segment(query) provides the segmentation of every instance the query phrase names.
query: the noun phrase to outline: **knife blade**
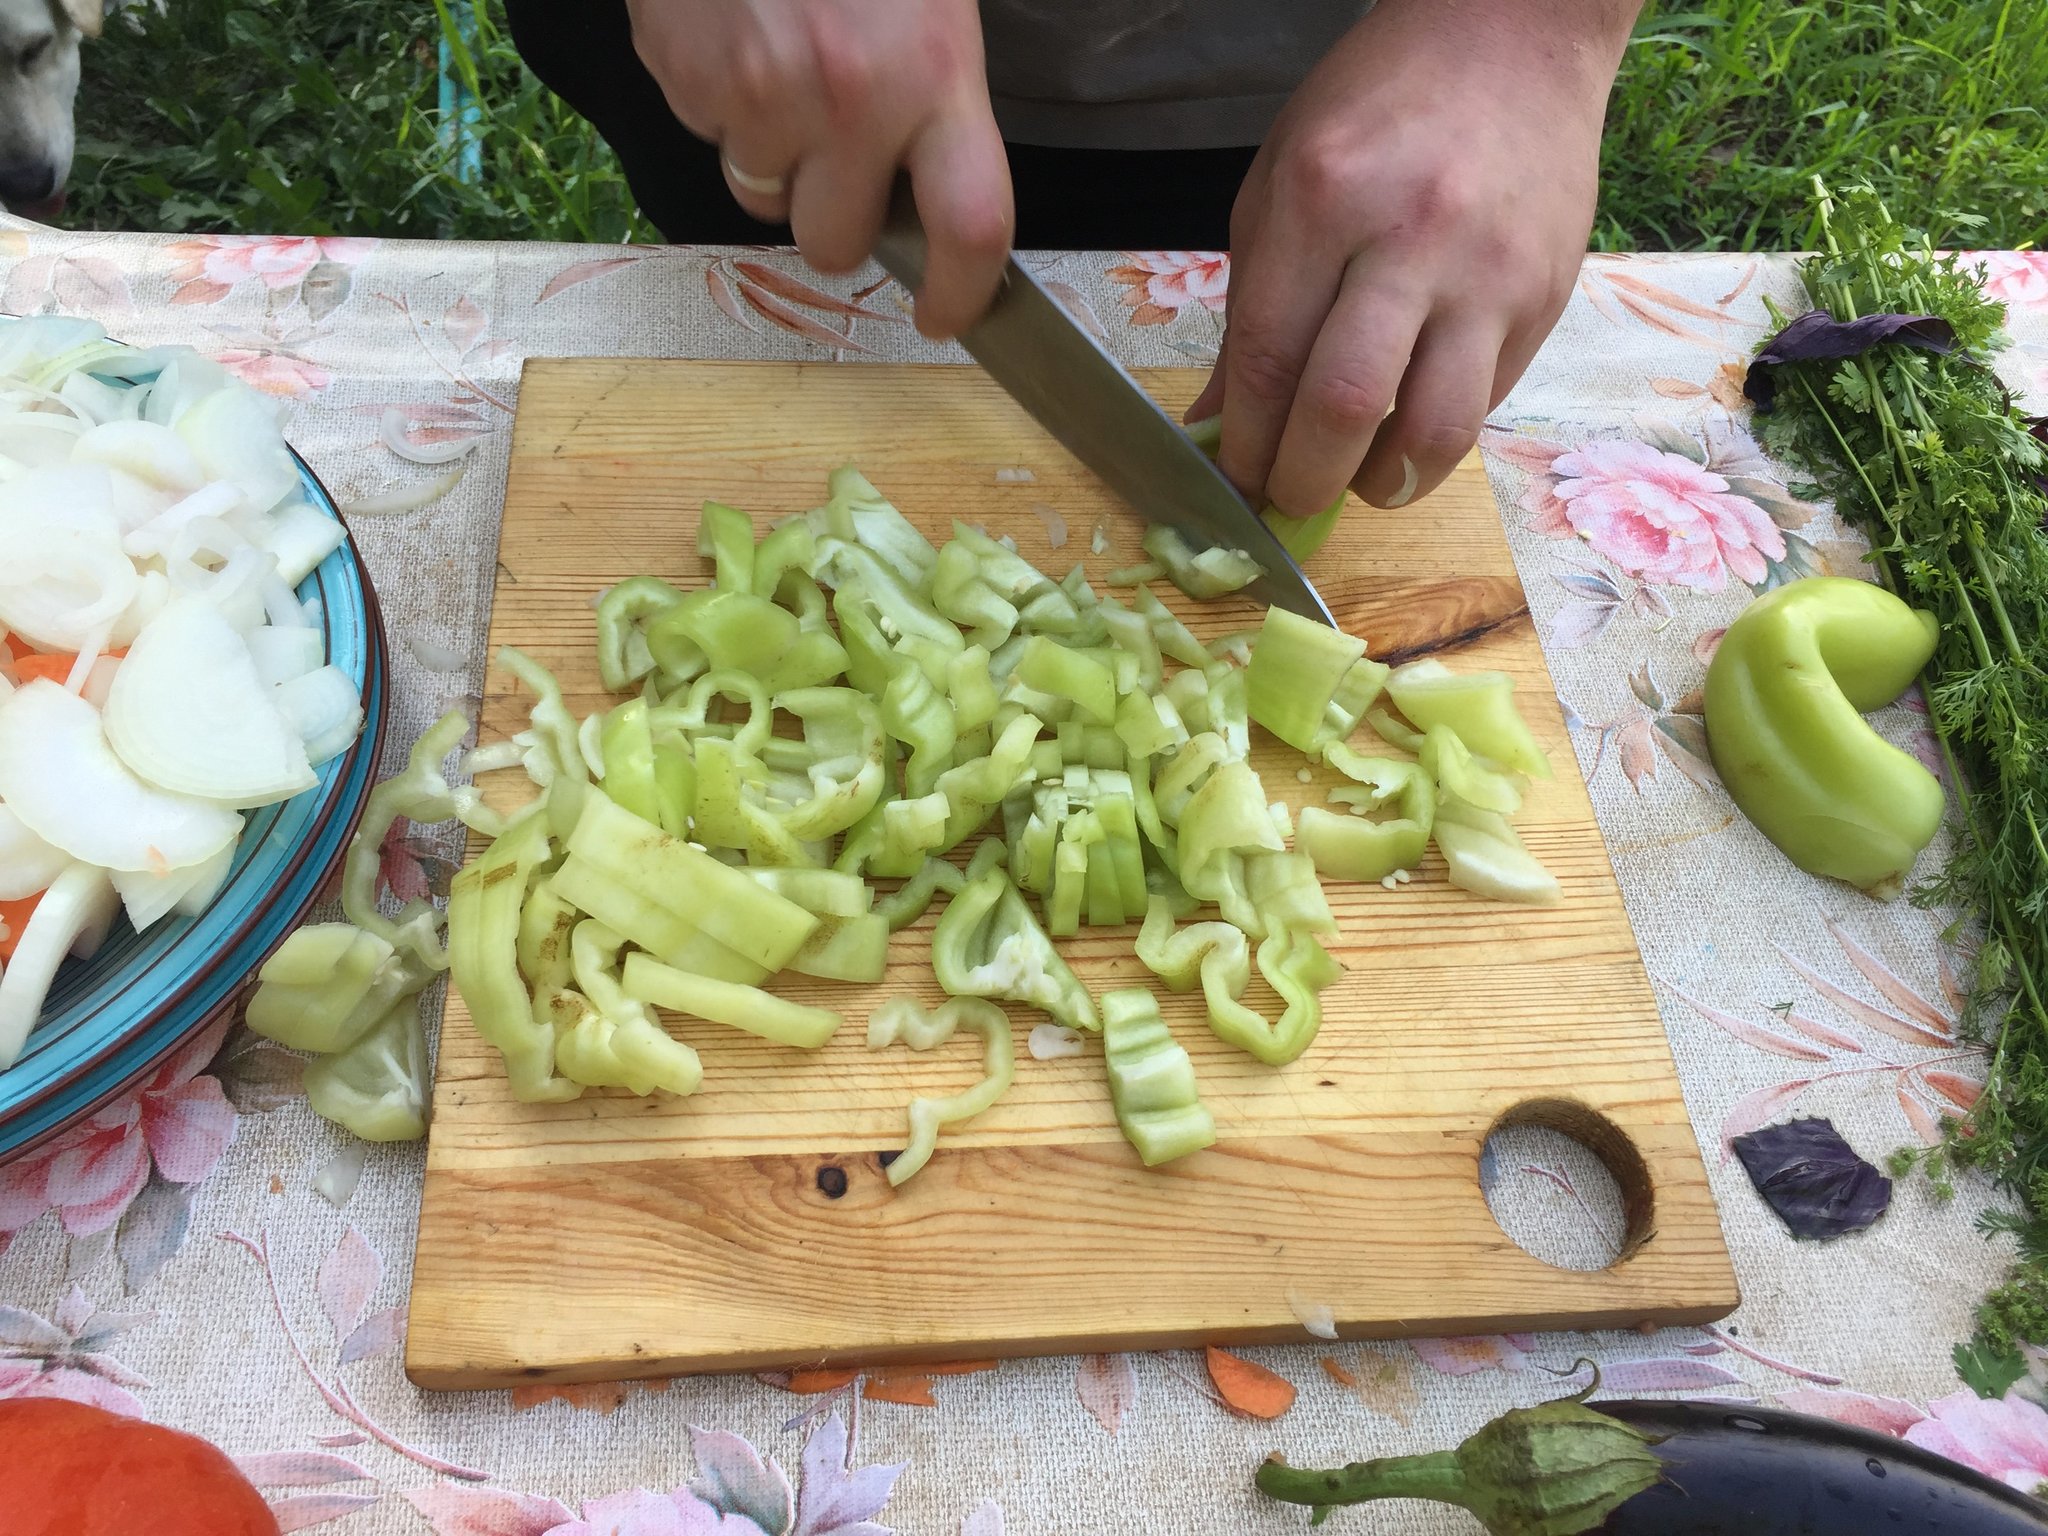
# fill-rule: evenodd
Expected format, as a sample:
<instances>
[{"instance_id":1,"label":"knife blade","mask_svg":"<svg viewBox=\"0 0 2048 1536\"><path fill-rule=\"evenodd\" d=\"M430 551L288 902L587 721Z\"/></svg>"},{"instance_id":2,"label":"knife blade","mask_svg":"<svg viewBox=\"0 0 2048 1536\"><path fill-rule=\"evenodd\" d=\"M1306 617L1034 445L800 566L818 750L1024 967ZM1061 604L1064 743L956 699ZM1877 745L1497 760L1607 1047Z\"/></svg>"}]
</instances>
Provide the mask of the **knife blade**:
<instances>
[{"instance_id":1,"label":"knife blade","mask_svg":"<svg viewBox=\"0 0 2048 1536\"><path fill-rule=\"evenodd\" d=\"M1106 350L1091 338L1012 257L989 312L958 338L965 349L1035 419L1149 523L1175 527L1196 547L1217 546L1246 553L1263 573L1242 591L1259 601L1337 628L1328 607L1278 539L1209 459ZM886 271L914 293L923 279L927 245L906 180L899 179L875 255Z\"/></svg>"}]
</instances>

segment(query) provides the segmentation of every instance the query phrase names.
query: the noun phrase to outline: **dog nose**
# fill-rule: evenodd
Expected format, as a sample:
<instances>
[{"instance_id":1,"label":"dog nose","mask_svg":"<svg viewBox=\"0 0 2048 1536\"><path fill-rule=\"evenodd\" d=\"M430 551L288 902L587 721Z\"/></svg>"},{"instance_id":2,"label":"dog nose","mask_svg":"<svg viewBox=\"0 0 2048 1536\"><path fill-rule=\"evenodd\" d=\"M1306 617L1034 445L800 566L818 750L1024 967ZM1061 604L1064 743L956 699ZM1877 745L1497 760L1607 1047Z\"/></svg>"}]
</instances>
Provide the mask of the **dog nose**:
<instances>
[{"instance_id":1,"label":"dog nose","mask_svg":"<svg viewBox=\"0 0 2048 1536\"><path fill-rule=\"evenodd\" d=\"M46 162L0 163L0 201L4 201L10 209L21 209L29 206L47 203L57 189L57 176L54 168Z\"/></svg>"}]
</instances>

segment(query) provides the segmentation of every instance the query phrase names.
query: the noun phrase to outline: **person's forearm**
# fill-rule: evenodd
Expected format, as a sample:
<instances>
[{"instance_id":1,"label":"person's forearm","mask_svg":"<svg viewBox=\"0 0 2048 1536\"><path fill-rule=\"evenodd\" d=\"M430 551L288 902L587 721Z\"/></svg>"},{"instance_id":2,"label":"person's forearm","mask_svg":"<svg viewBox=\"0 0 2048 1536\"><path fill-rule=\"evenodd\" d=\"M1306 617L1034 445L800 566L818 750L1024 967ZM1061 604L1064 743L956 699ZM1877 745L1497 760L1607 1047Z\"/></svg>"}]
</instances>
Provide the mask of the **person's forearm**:
<instances>
[{"instance_id":1,"label":"person's forearm","mask_svg":"<svg viewBox=\"0 0 2048 1536\"><path fill-rule=\"evenodd\" d=\"M1444 42L1468 53L1501 54L1576 78L1604 102L1644 0L1381 0L1359 25L1381 34L1393 28L1435 34Z\"/></svg>"}]
</instances>

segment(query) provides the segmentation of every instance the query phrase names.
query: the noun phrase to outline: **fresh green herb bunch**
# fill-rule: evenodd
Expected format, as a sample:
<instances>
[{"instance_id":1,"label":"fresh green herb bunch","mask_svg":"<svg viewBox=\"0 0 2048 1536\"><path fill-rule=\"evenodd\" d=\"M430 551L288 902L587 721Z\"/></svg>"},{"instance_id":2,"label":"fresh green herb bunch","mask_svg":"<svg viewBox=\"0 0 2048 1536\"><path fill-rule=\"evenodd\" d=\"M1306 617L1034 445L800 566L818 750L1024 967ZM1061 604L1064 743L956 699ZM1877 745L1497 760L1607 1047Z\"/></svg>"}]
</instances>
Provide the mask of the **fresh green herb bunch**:
<instances>
[{"instance_id":1,"label":"fresh green herb bunch","mask_svg":"<svg viewBox=\"0 0 2048 1536\"><path fill-rule=\"evenodd\" d=\"M1946 355L1884 345L1849 360L1790 363L1777 368L1777 407L1761 421L1770 450L1807 465L1844 518L1868 534L1882 581L1941 620L1941 643L1927 673L1930 715L1954 774L1960 806L1953 861L1913 892L1917 904L1959 912L1975 943L1962 1024L1991 1050L1986 1089L1966 1126L1955 1126L1936 1161L1987 1168L2020 1199L2021 1214L1992 1213L1984 1224L2016 1233L2023 1262L2048 1280L2048 796L2048 501L2041 487L2048 457L1986 361L2006 344L2003 307L1984 297L1973 268L1896 223L1869 188L1852 188L1838 203L1817 180L1816 254L1803 269L1812 302L1844 321L1883 312L1937 316L1954 327L1955 349Z\"/></svg>"}]
</instances>

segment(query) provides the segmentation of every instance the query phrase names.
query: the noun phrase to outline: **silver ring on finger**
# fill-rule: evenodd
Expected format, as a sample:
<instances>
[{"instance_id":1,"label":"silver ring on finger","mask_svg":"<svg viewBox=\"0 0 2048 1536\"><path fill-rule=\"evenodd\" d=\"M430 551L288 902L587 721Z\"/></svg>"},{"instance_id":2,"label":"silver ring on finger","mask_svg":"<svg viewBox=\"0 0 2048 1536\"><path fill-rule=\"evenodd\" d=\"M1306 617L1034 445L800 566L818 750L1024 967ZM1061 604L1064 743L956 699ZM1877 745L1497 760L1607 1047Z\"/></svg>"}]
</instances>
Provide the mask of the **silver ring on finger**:
<instances>
[{"instance_id":1,"label":"silver ring on finger","mask_svg":"<svg viewBox=\"0 0 2048 1536\"><path fill-rule=\"evenodd\" d=\"M762 196L779 196L787 191L787 179L782 176L759 176L746 171L736 164L730 155L724 155L723 162L725 171L734 184L746 191Z\"/></svg>"}]
</instances>

